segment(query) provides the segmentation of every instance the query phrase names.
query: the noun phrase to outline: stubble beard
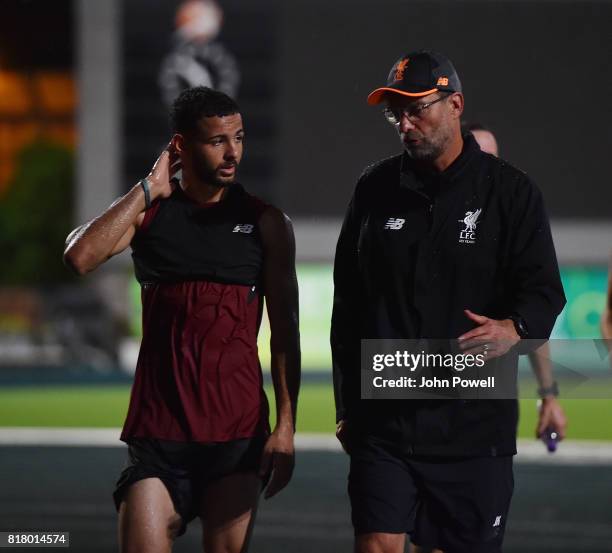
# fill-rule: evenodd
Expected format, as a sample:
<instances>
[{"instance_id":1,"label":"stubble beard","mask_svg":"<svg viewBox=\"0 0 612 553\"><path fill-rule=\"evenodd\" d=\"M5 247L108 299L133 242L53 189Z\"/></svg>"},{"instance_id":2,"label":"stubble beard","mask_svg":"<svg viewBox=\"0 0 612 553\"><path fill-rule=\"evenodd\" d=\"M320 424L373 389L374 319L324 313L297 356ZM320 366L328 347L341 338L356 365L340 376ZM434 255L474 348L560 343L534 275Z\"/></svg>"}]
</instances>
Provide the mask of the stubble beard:
<instances>
[{"instance_id":1,"label":"stubble beard","mask_svg":"<svg viewBox=\"0 0 612 553\"><path fill-rule=\"evenodd\" d=\"M237 165L235 167L233 177L221 177L217 174L218 168L213 169L203 164L195 163L193 169L199 180L206 183L219 188L224 188L228 187L235 182Z\"/></svg>"},{"instance_id":2,"label":"stubble beard","mask_svg":"<svg viewBox=\"0 0 612 553\"><path fill-rule=\"evenodd\" d=\"M410 158L416 161L428 163L436 160L443 154L451 140L452 134L450 127L441 128L433 135L429 137L419 137L420 141L419 144L409 144L403 143L404 147Z\"/></svg>"}]
</instances>

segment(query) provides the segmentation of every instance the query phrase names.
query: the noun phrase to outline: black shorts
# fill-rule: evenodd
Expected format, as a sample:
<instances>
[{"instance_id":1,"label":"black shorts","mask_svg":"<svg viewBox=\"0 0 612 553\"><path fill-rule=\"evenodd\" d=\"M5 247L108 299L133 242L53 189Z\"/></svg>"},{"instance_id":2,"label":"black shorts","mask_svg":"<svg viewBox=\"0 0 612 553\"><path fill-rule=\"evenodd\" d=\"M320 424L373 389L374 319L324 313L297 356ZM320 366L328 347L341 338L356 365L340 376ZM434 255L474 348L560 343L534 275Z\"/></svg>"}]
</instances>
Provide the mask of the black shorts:
<instances>
[{"instance_id":1,"label":"black shorts","mask_svg":"<svg viewBox=\"0 0 612 553\"><path fill-rule=\"evenodd\" d=\"M157 477L162 481L168 490L177 513L181 516L182 524L177 536L185 532L187 524L197 516L203 493L210 482L233 473L256 471L259 469L261 456L267 437L263 436L210 444L175 442L144 438L131 439L128 445L128 461L117 482L113 497L117 511L130 485L145 478Z\"/></svg>"},{"instance_id":2,"label":"black shorts","mask_svg":"<svg viewBox=\"0 0 612 553\"><path fill-rule=\"evenodd\" d=\"M426 547L443 549L446 553L495 553L500 552L514 485L511 456L468 458L428 458L403 456L389 446L369 441L357 444L352 448L348 489L352 508L352 520L356 535L373 532L392 533L408 533L413 543Z\"/></svg>"}]
</instances>

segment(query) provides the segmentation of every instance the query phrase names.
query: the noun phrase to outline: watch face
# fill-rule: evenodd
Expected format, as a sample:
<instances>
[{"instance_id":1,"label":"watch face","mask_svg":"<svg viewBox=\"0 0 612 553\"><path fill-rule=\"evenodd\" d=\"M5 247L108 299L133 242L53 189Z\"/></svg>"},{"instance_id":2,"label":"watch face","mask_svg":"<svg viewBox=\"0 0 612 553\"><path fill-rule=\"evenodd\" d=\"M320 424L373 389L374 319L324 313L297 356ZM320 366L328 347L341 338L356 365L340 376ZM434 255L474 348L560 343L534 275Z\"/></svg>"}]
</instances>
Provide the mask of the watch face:
<instances>
[{"instance_id":1,"label":"watch face","mask_svg":"<svg viewBox=\"0 0 612 553\"><path fill-rule=\"evenodd\" d=\"M527 336L527 330L525 325L523 321L520 317L512 317L517 334L522 338L526 338Z\"/></svg>"}]
</instances>

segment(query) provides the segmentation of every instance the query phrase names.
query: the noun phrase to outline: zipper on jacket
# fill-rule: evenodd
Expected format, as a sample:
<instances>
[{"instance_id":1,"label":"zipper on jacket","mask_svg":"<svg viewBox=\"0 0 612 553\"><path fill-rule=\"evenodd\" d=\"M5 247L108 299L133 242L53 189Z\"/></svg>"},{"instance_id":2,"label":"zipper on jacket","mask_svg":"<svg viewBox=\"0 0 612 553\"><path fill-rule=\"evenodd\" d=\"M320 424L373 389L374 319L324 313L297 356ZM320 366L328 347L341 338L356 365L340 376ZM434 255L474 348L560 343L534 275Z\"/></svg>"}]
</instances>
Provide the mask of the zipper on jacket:
<instances>
[{"instance_id":1,"label":"zipper on jacket","mask_svg":"<svg viewBox=\"0 0 612 553\"><path fill-rule=\"evenodd\" d=\"M434 219L433 213L435 201L431 201L429 204L428 215L428 234L432 231Z\"/></svg>"}]
</instances>

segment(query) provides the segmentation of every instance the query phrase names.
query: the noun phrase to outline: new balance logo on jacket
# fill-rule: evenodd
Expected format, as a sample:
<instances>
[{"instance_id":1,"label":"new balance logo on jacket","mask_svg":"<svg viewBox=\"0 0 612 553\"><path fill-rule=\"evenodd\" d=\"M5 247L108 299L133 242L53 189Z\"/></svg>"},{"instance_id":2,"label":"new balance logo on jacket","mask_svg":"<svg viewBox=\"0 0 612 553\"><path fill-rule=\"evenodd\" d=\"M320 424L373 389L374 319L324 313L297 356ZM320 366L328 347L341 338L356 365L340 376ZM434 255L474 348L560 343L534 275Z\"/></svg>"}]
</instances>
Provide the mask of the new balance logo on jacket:
<instances>
[{"instance_id":1,"label":"new balance logo on jacket","mask_svg":"<svg viewBox=\"0 0 612 553\"><path fill-rule=\"evenodd\" d=\"M400 230L403 226L405 222L405 219L401 218L389 218L386 223L384 227L384 229L389 230Z\"/></svg>"},{"instance_id":2,"label":"new balance logo on jacket","mask_svg":"<svg viewBox=\"0 0 612 553\"><path fill-rule=\"evenodd\" d=\"M239 224L234 227L234 228L232 232L235 233L243 233L248 234L252 233L254 226L255 225L249 224Z\"/></svg>"}]
</instances>

